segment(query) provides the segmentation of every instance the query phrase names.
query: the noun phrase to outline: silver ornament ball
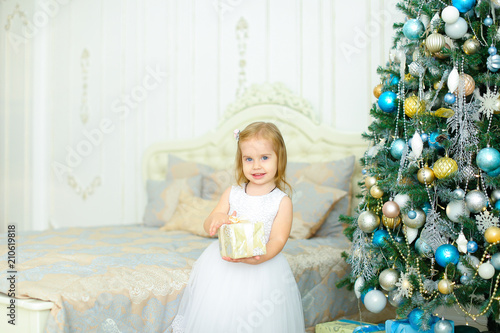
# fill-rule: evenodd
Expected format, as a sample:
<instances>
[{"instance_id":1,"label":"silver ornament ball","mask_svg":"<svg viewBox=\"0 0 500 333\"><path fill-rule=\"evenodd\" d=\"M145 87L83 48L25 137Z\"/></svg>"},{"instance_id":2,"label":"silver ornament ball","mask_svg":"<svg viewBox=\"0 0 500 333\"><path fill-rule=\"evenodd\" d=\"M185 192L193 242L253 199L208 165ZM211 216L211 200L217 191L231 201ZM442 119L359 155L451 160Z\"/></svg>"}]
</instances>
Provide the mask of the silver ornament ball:
<instances>
[{"instance_id":1,"label":"silver ornament ball","mask_svg":"<svg viewBox=\"0 0 500 333\"><path fill-rule=\"evenodd\" d=\"M399 278L399 272L395 269L391 268L387 268L380 273L379 278L379 283L382 288L387 291L391 291L395 289L396 289L396 283L398 282Z\"/></svg>"},{"instance_id":2,"label":"silver ornament ball","mask_svg":"<svg viewBox=\"0 0 500 333\"><path fill-rule=\"evenodd\" d=\"M476 190L472 190L467 193L465 197L465 201L466 205L470 212L474 213L478 213L482 211L486 207L487 201L487 199L485 195L482 191Z\"/></svg>"},{"instance_id":3,"label":"silver ornament ball","mask_svg":"<svg viewBox=\"0 0 500 333\"><path fill-rule=\"evenodd\" d=\"M465 192L465 191L459 188L456 189L452 192L455 198L455 199L460 200L464 198L466 193Z\"/></svg>"},{"instance_id":4,"label":"silver ornament ball","mask_svg":"<svg viewBox=\"0 0 500 333\"><path fill-rule=\"evenodd\" d=\"M405 194L398 194L394 197L393 201L398 204L399 207L402 208L403 208L409 203L410 199L409 195Z\"/></svg>"},{"instance_id":5,"label":"silver ornament ball","mask_svg":"<svg viewBox=\"0 0 500 333\"><path fill-rule=\"evenodd\" d=\"M447 320L443 319L441 319L434 324L434 333L452 333L453 331L453 327L451 323Z\"/></svg>"},{"instance_id":6,"label":"silver ornament ball","mask_svg":"<svg viewBox=\"0 0 500 333\"><path fill-rule=\"evenodd\" d=\"M403 296L400 293L399 294L397 289L393 289L395 290L390 291L387 296L389 304L393 305L392 306L397 308L398 307L402 304L404 300Z\"/></svg>"},{"instance_id":7,"label":"silver ornament ball","mask_svg":"<svg viewBox=\"0 0 500 333\"><path fill-rule=\"evenodd\" d=\"M469 216L470 212L463 200L453 200L447 205L446 209L446 213L449 219L454 222L458 224L460 216Z\"/></svg>"},{"instance_id":8,"label":"silver ornament ball","mask_svg":"<svg viewBox=\"0 0 500 333\"><path fill-rule=\"evenodd\" d=\"M493 204L494 204L498 201L500 200L500 190L493 190L490 197L492 205Z\"/></svg>"},{"instance_id":9,"label":"silver ornament ball","mask_svg":"<svg viewBox=\"0 0 500 333\"><path fill-rule=\"evenodd\" d=\"M359 228L366 233L370 233L374 231L380 224L380 219L378 215L377 215L373 212L368 210L363 212L359 215L357 220Z\"/></svg>"}]
</instances>

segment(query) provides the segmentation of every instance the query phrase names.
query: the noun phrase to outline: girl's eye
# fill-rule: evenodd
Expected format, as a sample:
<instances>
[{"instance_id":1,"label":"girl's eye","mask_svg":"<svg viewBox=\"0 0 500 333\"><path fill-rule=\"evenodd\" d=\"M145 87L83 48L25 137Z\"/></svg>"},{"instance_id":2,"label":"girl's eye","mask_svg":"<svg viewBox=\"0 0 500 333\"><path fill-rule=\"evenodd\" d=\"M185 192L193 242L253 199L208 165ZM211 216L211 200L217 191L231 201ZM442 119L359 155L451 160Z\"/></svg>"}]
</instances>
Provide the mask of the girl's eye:
<instances>
[{"instance_id":1,"label":"girl's eye","mask_svg":"<svg viewBox=\"0 0 500 333\"><path fill-rule=\"evenodd\" d=\"M267 160L268 158L268 156L263 156L262 158L263 160Z\"/></svg>"},{"instance_id":2,"label":"girl's eye","mask_svg":"<svg viewBox=\"0 0 500 333\"><path fill-rule=\"evenodd\" d=\"M245 161L250 162L252 161L252 158L246 158Z\"/></svg>"}]
</instances>

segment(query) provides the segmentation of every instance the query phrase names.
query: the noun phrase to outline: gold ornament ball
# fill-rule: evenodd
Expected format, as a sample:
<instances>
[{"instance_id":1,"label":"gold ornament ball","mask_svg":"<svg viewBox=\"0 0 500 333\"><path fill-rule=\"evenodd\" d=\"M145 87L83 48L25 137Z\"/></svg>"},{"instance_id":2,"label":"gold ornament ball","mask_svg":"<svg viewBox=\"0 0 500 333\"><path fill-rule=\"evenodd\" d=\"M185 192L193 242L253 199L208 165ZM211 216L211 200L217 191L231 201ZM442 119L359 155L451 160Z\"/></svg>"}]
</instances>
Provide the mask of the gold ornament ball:
<instances>
[{"instance_id":1,"label":"gold ornament ball","mask_svg":"<svg viewBox=\"0 0 500 333\"><path fill-rule=\"evenodd\" d=\"M473 77L468 74L462 73L460 76L459 82L459 86L456 91L456 93L460 92L461 88L460 89L461 85L463 85L465 94L467 96L471 95L474 91L475 87L475 82L473 78Z\"/></svg>"},{"instance_id":2,"label":"gold ornament ball","mask_svg":"<svg viewBox=\"0 0 500 333\"><path fill-rule=\"evenodd\" d=\"M396 202L392 201L389 201L385 202L382 208L382 214L389 218L394 218L398 216L400 212L400 208L398 204Z\"/></svg>"},{"instance_id":3,"label":"gold ornament ball","mask_svg":"<svg viewBox=\"0 0 500 333\"><path fill-rule=\"evenodd\" d=\"M463 47L462 47L464 52L468 55L471 55L476 54L480 47L480 44L478 40L476 38L472 38L463 43Z\"/></svg>"},{"instance_id":4,"label":"gold ornament ball","mask_svg":"<svg viewBox=\"0 0 500 333\"><path fill-rule=\"evenodd\" d=\"M376 184L377 180L375 177L371 176L365 178L365 185L367 189L369 189L374 185Z\"/></svg>"},{"instance_id":5,"label":"gold ornament ball","mask_svg":"<svg viewBox=\"0 0 500 333\"><path fill-rule=\"evenodd\" d=\"M499 114L500 112L500 97L498 98L497 98L494 104L494 114Z\"/></svg>"},{"instance_id":6,"label":"gold ornament ball","mask_svg":"<svg viewBox=\"0 0 500 333\"><path fill-rule=\"evenodd\" d=\"M433 170L427 166L422 167L424 168L419 169L418 174L417 172L417 177L420 183L425 184L430 184L434 181L435 177Z\"/></svg>"},{"instance_id":7,"label":"gold ornament ball","mask_svg":"<svg viewBox=\"0 0 500 333\"><path fill-rule=\"evenodd\" d=\"M445 278L441 280L440 280L438 284L438 288L439 292L446 295L451 293L453 290L453 283L449 280Z\"/></svg>"},{"instance_id":8,"label":"gold ornament ball","mask_svg":"<svg viewBox=\"0 0 500 333\"><path fill-rule=\"evenodd\" d=\"M430 53L435 53L441 51L441 50L445 45L445 41L444 36L436 32L434 32L427 37L425 41L425 45L427 49Z\"/></svg>"},{"instance_id":9,"label":"gold ornament ball","mask_svg":"<svg viewBox=\"0 0 500 333\"><path fill-rule=\"evenodd\" d=\"M433 170L435 177L439 179L445 178L451 175L458 170L458 166L455 160L452 159L447 156L446 156L439 159L434 163Z\"/></svg>"},{"instance_id":10,"label":"gold ornament ball","mask_svg":"<svg viewBox=\"0 0 500 333\"><path fill-rule=\"evenodd\" d=\"M374 97L378 99L382 93L383 84L382 86L382 84L378 84L378 85L374 87L373 91Z\"/></svg>"},{"instance_id":11,"label":"gold ornament ball","mask_svg":"<svg viewBox=\"0 0 500 333\"><path fill-rule=\"evenodd\" d=\"M444 60L442 59L446 59L450 57L451 47L446 43L444 47L441 51L435 53L434 55L435 57ZM447 52L446 54L442 51L445 49L447 50Z\"/></svg>"},{"instance_id":12,"label":"gold ornament ball","mask_svg":"<svg viewBox=\"0 0 500 333\"><path fill-rule=\"evenodd\" d=\"M382 217L382 221L384 225L385 226L390 229L394 229L399 226L401 222L401 218L398 216L397 216L394 218L390 218L384 215Z\"/></svg>"},{"instance_id":13,"label":"gold ornament ball","mask_svg":"<svg viewBox=\"0 0 500 333\"><path fill-rule=\"evenodd\" d=\"M496 242L500 241L500 228L499 228L495 226L491 226L487 228L484 235L486 241L491 244Z\"/></svg>"},{"instance_id":14,"label":"gold ornament ball","mask_svg":"<svg viewBox=\"0 0 500 333\"><path fill-rule=\"evenodd\" d=\"M434 83L433 86L434 90L438 90L439 88L439 86L440 82L438 81Z\"/></svg>"},{"instance_id":15,"label":"gold ornament ball","mask_svg":"<svg viewBox=\"0 0 500 333\"><path fill-rule=\"evenodd\" d=\"M411 96L407 98L406 97L404 104L404 110L406 115L412 119L415 114L421 113L425 111L425 101L420 100L417 96Z\"/></svg>"},{"instance_id":16,"label":"gold ornament ball","mask_svg":"<svg viewBox=\"0 0 500 333\"><path fill-rule=\"evenodd\" d=\"M377 199L382 197L384 194L384 192L380 189L378 185L373 185L370 189L370 193L372 196L372 197Z\"/></svg>"}]
</instances>

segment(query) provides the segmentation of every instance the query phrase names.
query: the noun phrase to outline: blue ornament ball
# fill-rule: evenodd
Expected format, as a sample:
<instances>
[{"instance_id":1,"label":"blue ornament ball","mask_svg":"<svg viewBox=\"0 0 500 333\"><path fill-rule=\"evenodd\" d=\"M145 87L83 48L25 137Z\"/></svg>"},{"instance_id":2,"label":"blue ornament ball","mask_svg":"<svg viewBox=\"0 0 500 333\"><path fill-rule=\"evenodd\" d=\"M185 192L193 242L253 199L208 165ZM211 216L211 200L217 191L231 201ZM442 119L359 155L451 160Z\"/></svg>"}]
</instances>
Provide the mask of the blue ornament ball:
<instances>
[{"instance_id":1,"label":"blue ornament ball","mask_svg":"<svg viewBox=\"0 0 500 333\"><path fill-rule=\"evenodd\" d=\"M436 261L441 267L445 267L450 263L454 264L455 266L459 261L459 254L458 249L454 246L450 244L443 244L436 249L435 256Z\"/></svg>"},{"instance_id":2,"label":"blue ornament ball","mask_svg":"<svg viewBox=\"0 0 500 333\"><path fill-rule=\"evenodd\" d=\"M441 133L436 131L431 133L428 142L430 147L440 150L444 149L443 148L442 144L436 141L436 139Z\"/></svg>"},{"instance_id":3,"label":"blue ornament ball","mask_svg":"<svg viewBox=\"0 0 500 333\"><path fill-rule=\"evenodd\" d=\"M475 5L476 4L476 0L452 0L452 5L458 9L460 13L465 13L472 9Z\"/></svg>"},{"instance_id":4,"label":"blue ornament ball","mask_svg":"<svg viewBox=\"0 0 500 333\"><path fill-rule=\"evenodd\" d=\"M388 91L384 92L380 95L378 100L378 104L381 110L385 112L390 113L396 110L397 106L396 99L397 101L397 94L391 91Z\"/></svg>"},{"instance_id":5,"label":"blue ornament ball","mask_svg":"<svg viewBox=\"0 0 500 333\"><path fill-rule=\"evenodd\" d=\"M424 311L418 308L414 308L409 314L408 317L411 328L412 328L416 331L420 331L421 325L422 327L423 321Z\"/></svg>"},{"instance_id":6,"label":"blue ornament ball","mask_svg":"<svg viewBox=\"0 0 500 333\"><path fill-rule=\"evenodd\" d=\"M471 253L475 253L478 249L478 244L474 241L469 241L467 244L467 252Z\"/></svg>"},{"instance_id":7,"label":"blue ornament ball","mask_svg":"<svg viewBox=\"0 0 500 333\"><path fill-rule=\"evenodd\" d=\"M392 143L390 151L392 156L397 159L401 159L403 153L406 146L406 142L402 139L397 139Z\"/></svg>"},{"instance_id":8,"label":"blue ornament ball","mask_svg":"<svg viewBox=\"0 0 500 333\"><path fill-rule=\"evenodd\" d=\"M495 209L496 209L500 210L500 200L496 202L495 203Z\"/></svg>"},{"instance_id":9,"label":"blue ornament ball","mask_svg":"<svg viewBox=\"0 0 500 333\"><path fill-rule=\"evenodd\" d=\"M467 274L462 275L460 278L460 282L463 284L467 284L470 280L471 282L471 277Z\"/></svg>"},{"instance_id":10,"label":"blue ornament ball","mask_svg":"<svg viewBox=\"0 0 500 333\"><path fill-rule=\"evenodd\" d=\"M489 55L495 55L497 53L497 49L496 47L492 45L492 46L489 47L488 50Z\"/></svg>"},{"instance_id":11,"label":"blue ornament ball","mask_svg":"<svg viewBox=\"0 0 500 333\"><path fill-rule=\"evenodd\" d=\"M409 219L410 218L411 219L415 219L417 215L417 214L414 210L410 210L412 211L409 211L407 215Z\"/></svg>"},{"instance_id":12,"label":"blue ornament ball","mask_svg":"<svg viewBox=\"0 0 500 333\"><path fill-rule=\"evenodd\" d=\"M500 175L500 167L492 171L486 173L488 174L488 175L492 177L496 177Z\"/></svg>"},{"instance_id":13,"label":"blue ornament ball","mask_svg":"<svg viewBox=\"0 0 500 333\"><path fill-rule=\"evenodd\" d=\"M387 78L386 83L387 84L392 86L393 85L397 85L399 82L399 77L396 76L392 74Z\"/></svg>"},{"instance_id":14,"label":"blue ornament ball","mask_svg":"<svg viewBox=\"0 0 500 333\"><path fill-rule=\"evenodd\" d=\"M423 142L425 142L429 139L429 135L427 133L423 133L420 135Z\"/></svg>"},{"instance_id":15,"label":"blue ornament ball","mask_svg":"<svg viewBox=\"0 0 500 333\"><path fill-rule=\"evenodd\" d=\"M486 17L483 21L484 25L489 27L490 26L493 24L493 20L492 18L488 16L489 17Z\"/></svg>"},{"instance_id":16,"label":"blue ornament ball","mask_svg":"<svg viewBox=\"0 0 500 333\"><path fill-rule=\"evenodd\" d=\"M367 170L366 169L362 169L362 173L364 176L367 172Z\"/></svg>"},{"instance_id":17,"label":"blue ornament ball","mask_svg":"<svg viewBox=\"0 0 500 333\"><path fill-rule=\"evenodd\" d=\"M496 252L498 253L493 254L490 261L492 265L493 265L496 270L500 270L500 252Z\"/></svg>"},{"instance_id":18,"label":"blue ornament ball","mask_svg":"<svg viewBox=\"0 0 500 333\"><path fill-rule=\"evenodd\" d=\"M444 97L444 102L448 104L454 104L456 100L456 98L454 94L450 93L446 93Z\"/></svg>"},{"instance_id":19,"label":"blue ornament ball","mask_svg":"<svg viewBox=\"0 0 500 333\"><path fill-rule=\"evenodd\" d=\"M405 37L411 40L416 40L420 38L423 33L425 29L423 24L420 20L416 19L411 19L407 21L406 21L403 27L403 33Z\"/></svg>"},{"instance_id":20,"label":"blue ornament ball","mask_svg":"<svg viewBox=\"0 0 500 333\"><path fill-rule=\"evenodd\" d=\"M486 172L490 172L495 170L500 167L500 152L496 149L491 147L482 148L478 153L476 157L476 162L479 168Z\"/></svg>"},{"instance_id":21,"label":"blue ornament ball","mask_svg":"<svg viewBox=\"0 0 500 333\"><path fill-rule=\"evenodd\" d=\"M389 235L387 231L386 230L378 229L373 235L373 241L372 239L373 244L377 246L382 247L385 245L389 238Z\"/></svg>"}]
</instances>

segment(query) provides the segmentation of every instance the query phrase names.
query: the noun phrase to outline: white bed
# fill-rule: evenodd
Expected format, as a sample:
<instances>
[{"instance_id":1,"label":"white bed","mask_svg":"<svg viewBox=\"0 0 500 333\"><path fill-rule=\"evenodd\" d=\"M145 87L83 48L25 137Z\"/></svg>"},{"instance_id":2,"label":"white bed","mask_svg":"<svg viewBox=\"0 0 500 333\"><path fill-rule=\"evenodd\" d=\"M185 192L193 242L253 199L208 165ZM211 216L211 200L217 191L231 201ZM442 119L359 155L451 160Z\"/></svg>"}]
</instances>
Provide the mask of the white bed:
<instances>
[{"instance_id":1,"label":"white bed","mask_svg":"<svg viewBox=\"0 0 500 333\"><path fill-rule=\"evenodd\" d=\"M182 238L184 244L193 244L187 248L179 246L169 252L160 248L140 248L139 253L148 254L181 252L189 253L175 269L175 275L183 277L160 292L148 287L143 287L141 299L134 299L127 305L134 311L147 309L144 302L154 300L168 307L160 310L165 317L159 327L165 327L175 314L176 304L189 275L191 265L207 243L200 237L181 230L158 232L154 225L132 226L120 231L106 227L83 231L75 228L34 233L26 233L18 238L18 252L21 257L18 276L17 295L28 300L17 300L17 325L15 332L42 332L49 321L46 331L55 332L74 327L64 322L74 320L83 325L85 318L102 297L96 288L91 290L80 287L98 281L105 284L115 282L121 262L116 264L110 259L97 259L96 246L110 251L115 245L104 242L106 238L116 239L138 234L140 227L147 231L139 237L161 237ZM336 167L350 169L349 179L335 179L335 181L347 181L347 190L352 189L343 200L351 203L347 213L351 212L357 204L356 195L361 174L358 161L368 146L359 133L344 133L318 122L310 105L281 84L265 84L251 86L244 95L229 106L216 129L198 138L182 141L156 143L146 150L142 162L142 170L145 187L149 191L152 184L160 185L171 171L170 166L172 157L209 166L214 170L226 170L233 165L236 144L232 134L234 129L242 129L252 121L273 121L282 131L287 146L292 178L303 173L306 164L315 164L337 161ZM353 293L343 289L338 291L332 286L345 275L349 268L339 255L350 246L341 233L342 225L337 221L335 234L319 229L318 234L308 239L291 239L283 252L289 261L302 293L307 326L312 328L316 323L357 314L359 303ZM69 237L84 250L86 258L93 263L92 269L98 272L99 277L83 275L68 278L65 274L73 274L74 259L82 255L64 247L46 251L44 260L50 261L53 274L49 277L42 274L36 264L39 242L47 237L51 239ZM103 321L92 325L111 331L115 328L124 331L117 319L103 317ZM93 303L87 307L71 305L71 300L94 298ZM111 292L112 297L130 296L132 288ZM66 253L63 264L51 259L55 252ZM7 332L13 328L3 319L0 323L0 331ZM59 278L67 279L72 283L66 286L56 283ZM140 274L131 270L129 274L145 275L149 268L141 268ZM0 291L5 293L8 288L6 282L0 282ZM115 260L127 260L123 255L109 254ZM3 294L0 298L1 303L8 304L10 299ZM87 234L92 244L85 244L82 234ZM53 267L62 268L61 277L55 276L57 272ZM130 315L121 319L130 325ZM77 295L80 289L84 290L85 296ZM39 275L35 278L31 276L35 269ZM143 281L138 279L135 284L143 286ZM94 265L96 261L103 262L100 266ZM49 279L54 285L46 286ZM354 161L350 167L346 161ZM1 281L7 280L2 273ZM0 266L4 273L6 267ZM301 178L294 182L303 182ZM159 245L164 240L157 240ZM126 245L131 248L136 245Z\"/></svg>"}]
</instances>

